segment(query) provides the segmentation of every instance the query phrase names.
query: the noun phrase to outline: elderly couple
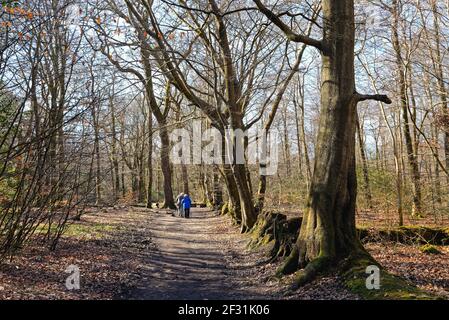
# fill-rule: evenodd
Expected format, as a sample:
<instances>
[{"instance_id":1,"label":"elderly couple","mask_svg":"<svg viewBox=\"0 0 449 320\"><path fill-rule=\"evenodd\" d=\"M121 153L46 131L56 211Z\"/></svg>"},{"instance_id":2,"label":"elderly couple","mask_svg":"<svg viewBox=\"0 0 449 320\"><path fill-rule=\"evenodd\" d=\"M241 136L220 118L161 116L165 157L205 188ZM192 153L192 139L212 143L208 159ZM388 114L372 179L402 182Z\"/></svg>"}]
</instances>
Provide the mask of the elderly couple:
<instances>
[{"instance_id":1,"label":"elderly couple","mask_svg":"<svg viewBox=\"0 0 449 320\"><path fill-rule=\"evenodd\" d=\"M190 211L192 203L192 201L188 194L181 193L177 198L176 201L177 206L178 210L178 213L180 217L190 218Z\"/></svg>"}]
</instances>

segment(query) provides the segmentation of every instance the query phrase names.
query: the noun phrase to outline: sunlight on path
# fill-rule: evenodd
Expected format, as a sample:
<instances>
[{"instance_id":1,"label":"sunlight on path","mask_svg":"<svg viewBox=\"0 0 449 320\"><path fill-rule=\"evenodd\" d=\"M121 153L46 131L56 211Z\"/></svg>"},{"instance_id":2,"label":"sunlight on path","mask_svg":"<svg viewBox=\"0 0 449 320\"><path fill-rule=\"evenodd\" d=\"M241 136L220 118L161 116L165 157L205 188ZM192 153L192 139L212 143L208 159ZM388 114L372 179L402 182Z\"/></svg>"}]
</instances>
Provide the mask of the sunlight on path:
<instances>
[{"instance_id":1,"label":"sunlight on path","mask_svg":"<svg viewBox=\"0 0 449 320\"><path fill-rule=\"evenodd\" d=\"M222 240L225 235L217 233L218 226L224 223L224 219L205 209L193 209L191 220L176 217L164 212L154 213L149 229L152 234L157 250L147 264L148 276L141 287L135 289L131 294L132 299L210 299L234 299L244 292L239 293L233 285L232 278L232 271L228 267L224 256L225 244Z\"/></svg>"}]
</instances>

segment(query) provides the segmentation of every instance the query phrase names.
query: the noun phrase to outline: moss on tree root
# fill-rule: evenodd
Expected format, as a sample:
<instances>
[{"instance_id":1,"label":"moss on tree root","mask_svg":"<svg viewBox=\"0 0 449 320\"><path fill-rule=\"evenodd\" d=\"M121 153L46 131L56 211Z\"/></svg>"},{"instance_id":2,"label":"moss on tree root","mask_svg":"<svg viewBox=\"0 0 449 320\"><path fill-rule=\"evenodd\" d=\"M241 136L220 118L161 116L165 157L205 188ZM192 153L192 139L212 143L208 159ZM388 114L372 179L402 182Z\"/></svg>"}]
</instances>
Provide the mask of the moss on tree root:
<instances>
[{"instance_id":1,"label":"moss on tree root","mask_svg":"<svg viewBox=\"0 0 449 320\"><path fill-rule=\"evenodd\" d=\"M221 215L224 216L228 214L229 212L229 205L226 201L226 203L224 203L221 209Z\"/></svg>"},{"instance_id":2,"label":"moss on tree root","mask_svg":"<svg viewBox=\"0 0 449 320\"><path fill-rule=\"evenodd\" d=\"M435 300L440 299L440 297L429 294L403 279L389 273L379 266L375 260L370 255L363 255L353 258L349 258L344 261L339 268L341 277L348 290L358 295L362 298L368 300ZM368 289L366 283L369 276L366 272L368 267L374 265L378 266L380 270L380 290L373 289L373 290Z\"/></svg>"},{"instance_id":3,"label":"moss on tree root","mask_svg":"<svg viewBox=\"0 0 449 320\"><path fill-rule=\"evenodd\" d=\"M331 265L332 260L326 256L322 256L310 262L304 269L297 271L295 277L294 281L293 288L299 288L312 281L317 277L317 275L328 270Z\"/></svg>"},{"instance_id":4,"label":"moss on tree root","mask_svg":"<svg viewBox=\"0 0 449 320\"><path fill-rule=\"evenodd\" d=\"M263 212L259 217L254 227L251 232L251 240L249 247L254 248L267 245L274 245L271 254L273 258L278 257L285 257L289 255L298 236L302 218L287 219L285 215L274 212ZM415 244L425 245L427 244L439 246L444 246L449 245L449 228L435 228L420 226L406 226L394 228L367 228L361 227L357 229L361 242L368 242L391 241L406 244L417 245ZM223 214L229 213L235 220L235 215L232 210L226 204L222 209Z\"/></svg>"},{"instance_id":5,"label":"moss on tree root","mask_svg":"<svg viewBox=\"0 0 449 320\"><path fill-rule=\"evenodd\" d=\"M449 228L434 228L419 226L403 226L405 227L391 228L383 228L379 229L369 228L358 228L359 236L362 242L392 241L407 244L418 244L425 245L423 244L440 245L449 245Z\"/></svg>"},{"instance_id":6,"label":"moss on tree root","mask_svg":"<svg viewBox=\"0 0 449 320\"><path fill-rule=\"evenodd\" d=\"M286 275L295 273L294 282L290 289L295 290L311 281L321 274L332 272L340 275L344 285L350 291L358 295L363 299L382 300L407 300L411 299L428 300L434 300L440 298L427 293L401 278L393 275L380 267L380 289L368 290L366 281L371 274L367 274L367 267L377 265L376 261L362 248L351 257L343 260L333 259L326 257L320 257L309 263L303 270L298 270L299 253L296 245L302 218L288 219L285 215L274 212L265 212L260 215L251 233L251 239L247 247L254 249L262 247L267 249L267 253L271 259L286 258L274 276L279 279ZM424 244L449 245L449 229L421 227L402 227L391 229L372 229L362 228L358 229L361 240L366 242L385 241L394 241L409 244Z\"/></svg>"},{"instance_id":7,"label":"moss on tree root","mask_svg":"<svg viewBox=\"0 0 449 320\"><path fill-rule=\"evenodd\" d=\"M248 245L249 248L254 249L262 247L266 248L267 253L271 260L275 260L279 258L284 258L290 255L291 252L297 239L302 219L300 218L287 219L286 215L274 212L264 212L259 215L257 222L251 231L251 239Z\"/></svg>"},{"instance_id":8,"label":"moss on tree root","mask_svg":"<svg viewBox=\"0 0 449 320\"><path fill-rule=\"evenodd\" d=\"M311 262L303 269L296 272L292 285L290 289L295 290L314 280L318 276L322 274L335 273L339 275L345 287L351 292L366 300L437 300L442 298L425 292L414 285L401 278L391 274L378 265L376 261L366 252L359 252L357 256L346 259L336 265L335 260L325 256L319 257ZM370 290L367 285L367 280L370 275L366 269L371 266L378 266L380 273L380 288Z\"/></svg>"},{"instance_id":9,"label":"moss on tree root","mask_svg":"<svg viewBox=\"0 0 449 320\"><path fill-rule=\"evenodd\" d=\"M239 208L235 208L231 203L228 203L224 204L221 210L221 214L224 215L229 215L231 218L234 225L237 226L241 225L242 222L241 219L237 213L237 210L241 210Z\"/></svg>"},{"instance_id":10,"label":"moss on tree root","mask_svg":"<svg viewBox=\"0 0 449 320\"><path fill-rule=\"evenodd\" d=\"M430 244L426 244L426 245L421 246L420 249L421 252L427 254L439 255L443 253L435 246Z\"/></svg>"}]
</instances>

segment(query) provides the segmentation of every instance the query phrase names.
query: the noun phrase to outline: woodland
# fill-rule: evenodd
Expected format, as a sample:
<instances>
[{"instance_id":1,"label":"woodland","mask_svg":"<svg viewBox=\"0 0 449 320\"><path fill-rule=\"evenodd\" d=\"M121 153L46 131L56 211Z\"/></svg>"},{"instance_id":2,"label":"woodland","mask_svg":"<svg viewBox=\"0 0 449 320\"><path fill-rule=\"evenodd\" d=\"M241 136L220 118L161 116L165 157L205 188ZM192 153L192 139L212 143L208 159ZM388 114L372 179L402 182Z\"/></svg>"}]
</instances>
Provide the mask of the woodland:
<instances>
[{"instance_id":1,"label":"woodland","mask_svg":"<svg viewBox=\"0 0 449 320\"><path fill-rule=\"evenodd\" d=\"M384 299L448 299L449 287L449 0L212 0L4 0L0 9L0 299L169 299L292 299L345 300ZM193 202L190 220L177 215L178 194L189 194ZM250 142L275 141L254 153ZM191 142L179 153L175 147L184 138ZM257 137L237 134L253 130L262 133Z\"/></svg>"}]
</instances>

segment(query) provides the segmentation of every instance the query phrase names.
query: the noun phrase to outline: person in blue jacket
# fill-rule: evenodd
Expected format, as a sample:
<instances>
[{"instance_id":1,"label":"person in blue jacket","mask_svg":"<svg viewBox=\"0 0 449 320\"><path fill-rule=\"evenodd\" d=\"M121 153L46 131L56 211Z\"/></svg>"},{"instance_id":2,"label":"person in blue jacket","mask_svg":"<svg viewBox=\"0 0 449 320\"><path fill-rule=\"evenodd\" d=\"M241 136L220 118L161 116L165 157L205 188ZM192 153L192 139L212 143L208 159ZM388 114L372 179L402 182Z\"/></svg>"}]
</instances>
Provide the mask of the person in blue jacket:
<instances>
[{"instance_id":1,"label":"person in blue jacket","mask_svg":"<svg viewBox=\"0 0 449 320\"><path fill-rule=\"evenodd\" d=\"M188 219L189 217L190 219L190 211L192 203L191 199L187 193L182 200L182 204L184 211L184 217Z\"/></svg>"}]
</instances>

